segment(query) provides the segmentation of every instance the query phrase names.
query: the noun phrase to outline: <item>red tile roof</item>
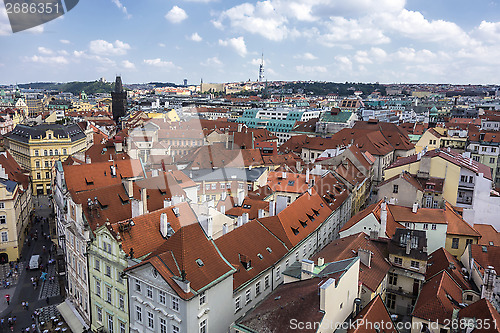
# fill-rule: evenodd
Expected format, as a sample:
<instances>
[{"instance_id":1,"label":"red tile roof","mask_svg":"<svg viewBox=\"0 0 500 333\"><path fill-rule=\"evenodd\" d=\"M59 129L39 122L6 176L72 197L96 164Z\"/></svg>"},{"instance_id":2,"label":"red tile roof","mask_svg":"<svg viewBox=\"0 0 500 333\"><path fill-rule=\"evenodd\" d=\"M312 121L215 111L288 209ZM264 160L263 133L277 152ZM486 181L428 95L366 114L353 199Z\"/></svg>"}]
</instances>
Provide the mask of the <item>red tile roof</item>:
<instances>
[{"instance_id":1,"label":"red tile roof","mask_svg":"<svg viewBox=\"0 0 500 333\"><path fill-rule=\"evenodd\" d=\"M426 280L429 280L436 275L445 269L449 273L452 279L459 285L462 290L473 290L468 280L465 279L462 270L462 264L452 255L444 248L440 248L435 251L429 255L427 263L426 276Z\"/></svg>"},{"instance_id":2,"label":"red tile roof","mask_svg":"<svg viewBox=\"0 0 500 333\"><path fill-rule=\"evenodd\" d=\"M147 264L153 265L154 267L174 291L182 298L186 300L190 299L219 279L228 277L236 271L220 254L213 242L208 239L201 227L197 222L183 227L166 240L161 246L142 262L134 266L127 268L126 271L130 271ZM180 279L183 273L181 272L185 272L186 280L190 282L190 292L185 292L175 281Z\"/></svg>"},{"instance_id":3,"label":"red tile roof","mask_svg":"<svg viewBox=\"0 0 500 333\"><path fill-rule=\"evenodd\" d=\"M231 265L237 269L236 273L233 276L233 289L235 290L258 275L271 267L289 252L285 245L257 221L257 220L253 220L214 240L215 244L220 251L223 257L227 259ZM244 265L251 265L246 267Z\"/></svg>"},{"instance_id":4,"label":"red tile roof","mask_svg":"<svg viewBox=\"0 0 500 333\"><path fill-rule=\"evenodd\" d=\"M380 295L378 293L362 310L353 320L357 323L361 323L361 325L357 325L356 328L350 328L346 333L377 333L381 331L387 333L398 333L387 309ZM378 323L381 325L381 329L377 329L373 324ZM382 329L382 322L384 325Z\"/></svg>"},{"instance_id":5,"label":"red tile roof","mask_svg":"<svg viewBox=\"0 0 500 333\"><path fill-rule=\"evenodd\" d=\"M303 194L277 215L258 219L261 224L265 227L284 243L289 250L299 243L324 222L330 215L332 211L319 195L313 189L311 196L307 191Z\"/></svg>"},{"instance_id":6,"label":"red tile roof","mask_svg":"<svg viewBox=\"0 0 500 333\"><path fill-rule=\"evenodd\" d=\"M447 320L451 320L453 315L453 311L461 308L457 305L463 302L462 295L462 291L458 284L454 281L446 271L443 271L429 280L423 285L414 308L412 315L421 319L432 321L439 321L441 324Z\"/></svg>"},{"instance_id":7,"label":"red tile roof","mask_svg":"<svg viewBox=\"0 0 500 333\"><path fill-rule=\"evenodd\" d=\"M258 213L260 209L265 210L263 211L269 212L269 203L268 201L253 199L246 197L241 206L232 207L231 209L227 210L225 214L229 216L241 216L245 213L249 213L249 219L255 219L258 217Z\"/></svg>"},{"instance_id":8,"label":"red tile roof","mask_svg":"<svg viewBox=\"0 0 500 333\"><path fill-rule=\"evenodd\" d=\"M474 224L474 229L480 233L481 237L478 242L479 245L491 245L500 246L500 232L497 231L492 225L486 224Z\"/></svg>"},{"instance_id":9,"label":"red tile roof","mask_svg":"<svg viewBox=\"0 0 500 333\"><path fill-rule=\"evenodd\" d=\"M318 286L322 281L319 277L306 280L284 284L280 286L269 295L250 312L236 323L255 332L270 332L277 333L298 332L290 323L292 319L305 323L309 322L313 323L322 321L324 314L320 309L320 299ZM305 328L299 332L317 332L316 328L309 329Z\"/></svg>"},{"instance_id":10,"label":"red tile roof","mask_svg":"<svg viewBox=\"0 0 500 333\"><path fill-rule=\"evenodd\" d=\"M64 176L68 190L78 192L90 190L114 184L121 184L123 178L140 177L144 177L143 169L139 160L121 160L117 161L77 165L63 165ZM111 168L114 164L116 167L116 177L112 177Z\"/></svg>"},{"instance_id":11,"label":"red tile roof","mask_svg":"<svg viewBox=\"0 0 500 333\"><path fill-rule=\"evenodd\" d=\"M460 310L457 318L466 320L468 318L476 320L478 324L482 322L482 327L475 328L472 332L479 333L496 333L500 332L500 314L492 305L488 300L483 298L468 306ZM490 323L487 326L486 323Z\"/></svg>"},{"instance_id":12,"label":"red tile roof","mask_svg":"<svg viewBox=\"0 0 500 333\"><path fill-rule=\"evenodd\" d=\"M361 249L367 250L372 252L371 263L370 267L365 266L364 264L360 263L359 281L369 289L375 291L383 281L391 266L386 260L385 256L368 236L363 233L359 233L357 234L334 240L311 258L311 260L315 261L319 258L324 258L326 262L333 262L352 258L358 256L358 250Z\"/></svg>"},{"instance_id":13,"label":"red tile roof","mask_svg":"<svg viewBox=\"0 0 500 333\"><path fill-rule=\"evenodd\" d=\"M474 258L475 263L481 266L483 270L490 266L494 268L497 273L500 272L500 246L479 245L475 244L470 244L471 257Z\"/></svg>"}]
</instances>

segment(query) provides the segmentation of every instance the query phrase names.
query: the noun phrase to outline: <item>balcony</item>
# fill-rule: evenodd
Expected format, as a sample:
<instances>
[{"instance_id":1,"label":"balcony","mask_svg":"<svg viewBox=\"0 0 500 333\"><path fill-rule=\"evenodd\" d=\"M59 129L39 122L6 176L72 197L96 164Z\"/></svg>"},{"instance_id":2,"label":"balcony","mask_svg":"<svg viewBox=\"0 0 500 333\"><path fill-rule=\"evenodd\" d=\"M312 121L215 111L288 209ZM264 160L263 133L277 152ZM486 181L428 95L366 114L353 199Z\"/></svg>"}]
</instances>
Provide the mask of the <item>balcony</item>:
<instances>
[{"instance_id":1,"label":"balcony","mask_svg":"<svg viewBox=\"0 0 500 333\"><path fill-rule=\"evenodd\" d=\"M463 188L473 190L475 186L475 184L473 183L459 181L459 189L460 187Z\"/></svg>"},{"instance_id":2,"label":"balcony","mask_svg":"<svg viewBox=\"0 0 500 333\"><path fill-rule=\"evenodd\" d=\"M409 291L405 290L401 287L395 286L388 284L386 290L386 292L404 297L415 299L417 298L418 294L414 294L413 291Z\"/></svg>"}]
</instances>

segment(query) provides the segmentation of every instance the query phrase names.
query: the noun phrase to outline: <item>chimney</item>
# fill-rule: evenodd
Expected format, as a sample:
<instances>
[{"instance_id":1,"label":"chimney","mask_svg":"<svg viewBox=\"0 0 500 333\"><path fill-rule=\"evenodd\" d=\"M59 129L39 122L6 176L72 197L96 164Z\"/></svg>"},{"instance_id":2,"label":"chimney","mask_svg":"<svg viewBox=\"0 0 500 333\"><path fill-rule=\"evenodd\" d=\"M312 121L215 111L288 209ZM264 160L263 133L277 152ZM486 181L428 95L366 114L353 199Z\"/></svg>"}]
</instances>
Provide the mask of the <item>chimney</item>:
<instances>
[{"instance_id":1,"label":"chimney","mask_svg":"<svg viewBox=\"0 0 500 333\"><path fill-rule=\"evenodd\" d=\"M242 129L243 125L244 124L240 123L238 125L238 132L242 132Z\"/></svg>"},{"instance_id":2,"label":"chimney","mask_svg":"<svg viewBox=\"0 0 500 333\"><path fill-rule=\"evenodd\" d=\"M223 234L224 236L227 232L227 224L223 224L222 229Z\"/></svg>"},{"instance_id":3,"label":"chimney","mask_svg":"<svg viewBox=\"0 0 500 333\"><path fill-rule=\"evenodd\" d=\"M133 218L144 214L143 210L143 206L140 201L134 198L132 198L131 201L131 217Z\"/></svg>"},{"instance_id":4,"label":"chimney","mask_svg":"<svg viewBox=\"0 0 500 333\"><path fill-rule=\"evenodd\" d=\"M243 224L248 223L249 219L249 214L247 213L243 213L242 216L243 220L242 222Z\"/></svg>"},{"instance_id":5,"label":"chimney","mask_svg":"<svg viewBox=\"0 0 500 333\"><path fill-rule=\"evenodd\" d=\"M144 214L148 213L147 198L147 189L145 188L141 188L141 202L143 206L143 212Z\"/></svg>"},{"instance_id":6,"label":"chimney","mask_svg":"<svg viewBox=\"0 0 500 333\"><path fill-rule=\"evenodd\" d=\"M157 169L153 169L152 172L152 177L156 177L160 174L159 173Z\"/></svg>"},{"instance_id":7,"label":"chimney","mask_svg":"<svg viewBox=\"0 0 500 333\"><path fill-rule=\"evenodd\" d=\"M312 189L310 186L307 191L308 191L309 196L312 196Z\"/></svg>"},{"instance_id":8,"label":"chimney","mask_svg":"<svg viewBox=\"0 0 500 333\"><path fill-rule=\"evenodd\" d=\"M86 159L86 164L91 164L91 160L90 156L87 156Z\"/></svg>"},{"instance_id":9,"label":"chimney","mask_svg":"<svg viewBox=\"0 0 500 333\"><path fill-rule=\"evenodd\" d=\"M488 266L484 273L482 289L481 294L481 298L485 298L492 302L494 297L495 283L496 276L497 274L493 267L492 266Z\"/></svg>"},{"instance_id":10,"label":"chimney","mask_svg":"<svg viewBox=\"0 0 500 333\"><path fill-rule=\"evenodd\" d=\"M245 195L245 192L243 191L239 191L238 194L238 206L240 206L241 207L243 203Z\"/></svg>"},{"instance_id":11,"label":"chimney","mask_svg":"<svg viewBox=\"0 0 500 333\"><path fill-rule=\"evenodd\" d=\"M167 215L166 213L162 213L160 216L160 234L161 232L162 237L167 238L168 236L168 228L169 224L168 220Z\"/></svg>"},{"instance_id":12,"label":"chimney","mask_svg":"<svg viewBox=\"0 0 500 333\"><path fill-rule=\"evenodd\" d=\"M287 178L287 174L284 170L282 173L282 178L285 179Z\"/></svg>"},{"instance_id":13,"label":"chimney","mask_svg":"<svg viewBox=\"0 0 500 333\"><path fill-rule=\"evenodd\" d=\"M276 204L274 200L271 200L269 203L269 216L275 216L276 214L275 212L276 208Z\"/></svg>"},{"instance_id":14,"label":"chimney","mask_svg":"<svg viewBox=\"0 0 500 333\"><path fill-rule=\"evenodd\" d=\"M112 177L116 177L116 166L114 165L110 165L110 168Z\"/></svg>"},{"instance_id":15,"label":"chimney","mask_svg":"<svg viewBox=\"0 0 500 333\"><path fill-rule=\"evenodd\" d=\"M204 193L201 197L201 202L204 203L206 202L206 196Z\"/></svg>"},{"instance_id":16,"label":"chimney","mask_svg":"<svg viewBox=\"0 0 500 333\"><path fill-rule=\"evenodd\" d=\"M406 255L409 255L411 251L411 242L409 239L406 244L406 248L405 249Z\"/></svg>"},{"instance_id":17,"label":"chimney","mask_svg":"<svg viewBox=\"0 0 500 333\"><path fill-rule=\"evenodd\" d=\"M384 238L386 237L387 219L387 206L386 202L382 202L381 205L381 210L380 217L381 223L379 231L379 238Z\"/></svg>"},{"instance_id":18,"label":"chimney","mask_svg":"<svg viewBox=\"0 0 500 333\"><path fill-rule=\"evenodd\" d=\"M314 262L310 260L304 259L303 259L301 263L301 280L307 279L311 277L314 269Z\"/></svg>"},{"instance_id":19,"label":"chimney","mask_svg":"<svg viewBox=\"0 0 500 333\"><path fill-rule=\"evenodd\" d=\"M259 209L258 212L258 218L260 218L264 217L264 209Z\"/></svg>"},{"instance_id":20,"label":"chimney","mask_svg":"<svg viewBox=\"0 0 500 333\"><path fill-rule=\"evenodd\" d=\"M296 161L296 169L298 173L299 171L299 174L302 170L302 168L300 160L298 161Z\"/></svg>"},{"instance_id":21,"label":"chimney","mask_svg":"<svg viewBox=\"0 0 500 333\"><path fill-rule=\"evenodd\" d=\"M308 168L306 170L306 181L304 182L309 183L310 177L310 172Z\"/></svg>"},{"instance_id":22,"label":"chimney","mask_svg":"<svg viewBox=\"0 0 500 333\"><path fill-rule=\"evenodd\" d=\"M316 265L320 266L323 266L324 264L324 259L323 257L319 257L318 260L318 264Z\"/></svg>"},{"instance_id":23,"label":"chimney","mask_svg":"<svg viewBox=\"0 0 500 333\"><path fill-rule=\"evenodd\" d=\"M419 206L417 202L416 201L413 205L412 209L412 213L417 213L419 207L417 206Z\"/></svg>"},{"instance_id":24,"label":"chimney","mask_svg":"<svg viewBox=\"0 0 500 333\"><path fill-rule=\"evenodd\" d=\"M126 191L129 198L132 198L133 196L133 181L130 179L124 179L123 178L122 183L124 186Z\"/></svg>"},{"instance_id":25,"label":"chimney","mask_svg":"<svg viewBox=\"0 0 500 333\"><path fill-rule=\"evenodd\" d=\"M226 207L224 206L226 205L221 205L220 210L221 213L224 214L225 214Z\"/></svg>"},{"instance_id":26,"label":"chimney","mask_svg":"<svg viewBox=\"0 0 500 333\"><path fill-rule=\"evenodd\" d=\"M359 249L358 252L358 257L360 257L360 262L369 268L371 267L371 262L372 252L368 250L363 249Z\"/></svg>"},{"instance_id":27,"label":"chimney","mask_svg":"<svg viewBox=\"0 0 500 333\"><path fill-rule=\"evenodd\" d=\"M201 217L199 221L200 224L204 230L208 238L211 238L213 235L213 220L211 216L207 215L202 215L199 217Z\"/></svg>"},{"instance_id":28,"label":"chimney","mask_svg":"<svg viewBox=\"0 0 500 333\"><path fill-rule=\"evenodd\" d=\"M243 217L242 216L238 216L237 219L237 227L238 227L242 226L243 222L241 221L243 221Z\"/></svg>"},{"instance_id":29,"label":"chimney","mask_svg":"<svg viewBox=\"0 0 500 333\"><path fill-rule=\"evenodd\" d=\"M225 191L223 192L222 192L221 196L221 200L224 201L226 200L227 196L227 192Z\"/></svg>"},{"instance_id":30,"label":"chimney","mask_svg":"<svg viewBox=\"0 0 500 333\"><path fill-rule=\"evenodd\" d=\"M163 204L163 208L166 208L171 206L172 205L172 201L169 199L164 199Z\"/></svg>"}]
</instances>

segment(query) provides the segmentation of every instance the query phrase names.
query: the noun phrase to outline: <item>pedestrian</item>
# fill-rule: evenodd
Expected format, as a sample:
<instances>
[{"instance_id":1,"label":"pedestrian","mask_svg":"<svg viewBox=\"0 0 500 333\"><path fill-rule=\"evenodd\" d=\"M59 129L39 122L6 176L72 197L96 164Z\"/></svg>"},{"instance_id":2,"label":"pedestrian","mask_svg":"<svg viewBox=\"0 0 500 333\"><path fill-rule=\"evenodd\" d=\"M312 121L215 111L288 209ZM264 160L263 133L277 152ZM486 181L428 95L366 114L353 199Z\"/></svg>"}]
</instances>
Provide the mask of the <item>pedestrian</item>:
<instances>
[{"instance_id":1,"label":"pedestrian","mask_svg":"<svg viewBox=\"0 0 500 333\"><path fill-rule=\"evenodd\" d=\"M29 304L26 300L25 306L26 304L26 310L28 311L29 308Z\"/></svg>"},{"instance_id":2,"label":"pedestrian","mask_svg":"<svg viewBox=\"0 0 500 333\"><path fill-rule=\"evenodd\" d=\"M23 300L22 305L23 309L27 308L26 307L26 304Z\"/></svg>"}]
</instances>

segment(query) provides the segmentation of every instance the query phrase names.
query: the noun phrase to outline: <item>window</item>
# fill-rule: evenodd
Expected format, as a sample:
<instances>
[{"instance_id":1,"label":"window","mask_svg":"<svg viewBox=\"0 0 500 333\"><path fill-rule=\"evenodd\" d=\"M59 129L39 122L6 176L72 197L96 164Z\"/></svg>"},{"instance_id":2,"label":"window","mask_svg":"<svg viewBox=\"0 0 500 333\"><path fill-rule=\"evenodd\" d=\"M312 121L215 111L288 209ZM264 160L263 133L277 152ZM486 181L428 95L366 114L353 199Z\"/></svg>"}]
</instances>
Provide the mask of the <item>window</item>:
<instances>
[{"instance_id":1,"label":"window","mask_svg":"<svg viewBox=\"0 0 500 333\"><path fill-rule=\"evenodd\" d=\"M175 311L179 311L179 298L178 298L174 296L172 296L172 309Z\"/></svg>"},{"instance_id":2,"label":"window","mask_svg":"<svg viewBox=\"0 0 500 333\"><path fill-rule=\"evenodd\" d=\"M119 323L119 327L120 333L126 333L126 328L125 323L124 323L120 321ZM167 331L163 332L161 333L167 333L165 332Z\"/></svg>"},{"instance_id":3,"label":"window","mask_svg":"<svg viewBox=\"0 0 500 333\"><path fill-rule=\"evenodd\" d=\"M47 156L48 155L47 150L44 150L44 156Z\"/></svg>"},{"instance_id":4,"label":"window","mask_svg":"<svg viewBox=\"0 0 500 333\"><path fill-rule=\"evenodd\" d=\"M45 168L49 168L50 166L49 161L44 161L44 164Z\"/></svg>"},{"instance_id":5,"label":"window","mask_svg":"<svg viewBox=\"0 0 500 333\"><path fill-rule=\"evenodd\" d=\"M140 281L136 279L135 282L135 289L137 292L141 292L141 285Z\"/></svg>"},{"instance_id":6,"label":"window","mask_svg":"<svg viewBox=\"0 0 500 333\"><path fill-rule=\"evenodd\" d=\"M56 148L55 151L55 155L59 155L59 152Z\"/></svg>"},{"instance_id":7,"label":"window","mask_svg":"<svg viewBox=\"0 0 500 333\"><path fill-rule=\"evenodd\" d=\"M39 151L37 150L33 151L35 152L35 156L39 156Z\"/></svg>"},{"instance_id":8,"label":"window","mask_svg":"<svg viewBox=\"0 0 500 333\"><path fill-rule=\"evenodd\" d=\"M110 253L111 253L111 244L106 242L103 242L103 248L105 252Z\"/></svg>"},{"instance_id":9,"label":"window","mask_svg":"<svg viewBox=\"0 0 500 333\"><path fill-rule=\"evenodd\" d=\"M453 238L452 241L452 248L454 249L458 249L459 247L459 238Z\"/></svg>"},{"instance_id":10,"label":"window","mask_svg":"<svg viewBox=\"0 0 500 333\"><path fill-rule=\"evenodd\" d=\"M468 245L473 243L473 239L466 239L466 246L468 246Z\"/></svg>"},{"instance_id":11,"label":"window","mask_svg":"<svg viewBox=\"0 0 500 333\"><path fill-rule=\"evenodd\" d=\"M149 328L153 329L154 327L154 317L153 313L149 312L147 313L148 321L148 328Z\"/></svg>"},{"instance_id":12,"label":"window","mask_svg":"<svg viewBox=\"0 0 500 333\"><path fill-rule=\"evenodd\" d=\"M473 160L477 162L479 162L480 158L479 156L473 156Z\"/></svg>"},{"instance_id":13,"label":"window","mask_svg":"<svg viewBox=\"0 0 500 333\"><path fill-rule=\"evenodd\" d=\"M109 333L113 333L113 316L109 314L107 314L108 322L108 331Z\"/></svg>"},{"instance_id":14,"label":"window","mask_svg":"<svg viewBox=\"0 0 500 333\"><path fill-rule=\"evenodd\" d=\"M50 173L49 172L45 172L45 178L48 179L50 178Z\"/></svg>"},{"instance_id":15,"label":"window","mask_svg":"<svg viewBox=\"0 0 500 333\"><path fill-rule=\"evenodd\" d=\"M106 287L106 301L111 304L112 302L112 291L111 287L107 286Z\"/></svg>"},{"instance_id":16,"label":"window","mask_svg":"<svg viewBox=\"0 0 500 333\"><path fill-rule=\"evenodd\" d=\"M423 229L427 230L428 229L428 225L426 222L423 226Z\"/></svg>"},{"instance_id":17,"label":"window","mask_svg":"<svg viewBox=\"0 0 500 333\"><path fill-rule=\"evenodd\" d=\"M246 289L245 296L245 304L249 304L247 303L251 302L251 291L249 288L247 291Z\"/></svg>"},{"instance_id":18,"label":"window","mask_svg":"<svg viewBox=\"0 0 500 333\"><path fill-rule=\"evenodd\" d=\"M268 274L265 278L265 284L264 282L265 286L265 289L269 288L270 284L270 279Z\"/></svg>"},{"instance_id":19,"label":"window","mask_svg":"<svg viewBox=\"0 0 500 333\"><path fill-rule=\"evenodd\" d=\"M436 230L437 225L436 224L432 224L431 228L432 230Z\"/></svg>"},{"instance_id":20,"label":"window","mask_svg":"<svg viewBox=\"0 0 500 333\"><path fill-rule=\"evenodd\" d=\"M41 173L38 172L36 175L37 180L38 179L41 179Z\"/></svg>"},{"instance_id":21,"label":"window","mask_svg":"<svg viewBox=\"0 0 500 333\"><path fill-rule=\"evenodd\" d=\"M396 295L392 294L387 294L387 307L391 309L394 309L395 307L396 299Z\"/></svg>"},{"instance_id":22,"label":"window","mask_svg":"<svg viewBox=\"0 0 500 333\"><path fill-rule=\"evenodd\" d=\"M5 231L1 233L1 241L3 242L7 242L8 240L8 232Z\"/></svg>"},{"instance_id":23,"label":"window","mask_svg":"<svg viewBox=\"0 0 500 333\"><path fill-rule=\"evenodd\" d=\"M166 305L166 296L165 292L161 291L159 291L159 302L164 305Z\"/></svg>"},{"instance_id":24,"label":"window","mask_svg":"<svg viewBox=\"0 0 500 333\"><path fill-rule=\"evenodd\" d=\"M393 193L398 193L398 187L400 186L396 185L393 185Z\"/></svg>"},{"instance_id":25,"label":"window","mask_svg":"<svg viewBox=\"0 0 500 333\"><path fill-rule=\"evenodd\" d=\"M397 274L390 272L389 272L388 276L388 280L389 284L393 285L397 285Z\"/></svg>"},{"instance_id":26,"label":"window","mask_svg":"<svg viewBox=\"0 0 500 333\"><path fill-rule=\"evenodd\" d=\"M6 215L0 215L0 224L6 224Z\"/></svg>"},{"instance_id":27,"label":"window","mask_svg":"<svg viewBox=\"0 0 500 333\"><path fill-rule=\"evenodd\" d=\"M258 281L256 284L255 288L255 292L256 296L260 294L260 287L261 289L260 283L262 282Z\"/></svg>"},{"instance_id":28,"label":"window","mask_svg":"<svg viewBox=\"0 0 500 333\"><path fill-rule=\"evenodd\" d=\"M162 318L160 318L160 333L167 333L167 326L166 319Z\"/></svg>"},{"instance_id":29,"label":"window","mask_svg":"<svg viewBox=\"0 0 500 333\"><path fill-rule=\"evenodd\" d=\"M63 155L67 155L67 149L65 148L63 148Z\"/></svg>"},{"instance_id":30,"label":"window","mask_svg":"<svg viewBox=\"0 0 500 333\"><path fill-rule=\"evenodd\" d=\"M96 305L97 313L97 320L98 322L102 322L102 308L101 308L97 306Z\"/></svg>"},{"instance_id":31,"label":"window","mask_svg":"<svg viewBox=\"0 0 500 333\"><path fill-rule=\"evenodd\" d=\"M494 157L490 157L489 163L492 163L490 164L495 163L495 158Z\"/></svg>"},{"instance_id":32,"label":"window","mask_svg":"<svg viewBox=\"0 0 500 333\"><path fill-rule=\"evenodd\" d=\"M280 266L277 266L276 271L276 280L279 280L281 276L280 273Z\"/></svg>"},{"instance_id":33,"label":"window","mask_svg":"<svg viewBox=\"0 0 500 333\"><path fill-rule=\"evenodd\" d=\"M40 168L40 161L36 160L38 161L35 161L35 164L36 168Z\"/></svg>"},{"instance_id":34,"label":"window","mask_svg":"<svg viewBox=\"0 0 500 333\"><path fill-rule=\"evenodd\" d=\"M199 298L199 302L200 306L205 304L206 302L206 295L205 291L204 291L200 293Z\"/></svg>"},{"instance_id":35,"label":"window","mask_svg":"<svg viewBox=\"0 0 500 333\"><path fill-rule=\"evenodd\" d=\"M179 327L175 325L173 325L172 328L172 333L179 333L180 331Z\"/></svg>"},{"instance_id":36,"label":"window","mask_svg":"<svg viewBox=\"0 0 500 333\"><path fill-rule=\"evenodd\" d=\"M206 190L210 190L210 184L206 184L205 187Z\"/></svg>"},{"instance_id":37,"label":"window","mask_svg":"<svg viewBox=\"0 0 500 333\"><path fill-rule=\"evenodd\" d=\"M94 268L96 271L100 271L100 260L96 259L95 260Z\"/></svg>"},{"instance_id":38,"label":"window","mask_svg":"<svg viewBox=\"0 0 500 333\"><path fill-rule=\"evenodd\" d=\"M421 264L417 261L411 260L410 265L411 268L419 269L419 264Z\"/></svg>"},{"instance_id":39,"label":"window","mask_svg":"<svg viewBox=\"0 0 500 333\"><path fill-rule=\"evenodd\" d=\"M394 263L397 265L402 265L402 258L400 257L395 257L394 259Z\"/></svg>"},{"instance_id":40,"label":"window","mask_svg":"<svg viewBox=\"0 0 500 333\"><path fill-rule=\"evenodd\" d=\"M481 147L481 151L484 152L488 151L487 150L487 147Z\"/></svg>"},{"instance_id":41,"label":"window","mask_svg":"<svg viewBox=\"0 0 500 333\"><path fill-rule=\"evenodd\" d=\"M286 267L290 266L289 265L289 259L286 259L285 266Z\"/></svg>"},{"instance_id":42,"label":"window","mask_svg":"<svg viewBox=\"0 0 500 333\"><path fill-rule=\"evenodd\" d=\"M211 189L214 190L216 189L216 183L212 183L214 184L211 184Z\"/></svg>"},{"instance_id":43,"label":"window","mask_svg":"<svg viewBox=\"0 0 500 333\"><path fill-rule=\"evenodd\" d=\"M95 282L95 289L96 289L95 291L96 295L100 297L101 295L101 285L100 280L96 279Z\"/></svg>"},{"instance_id":44,"label":"window","mask_svg":"<svg viewBox=\"0 0 500 333\"><path fill-rule=\"evenodd\" d=\"M0 202L0 209L4 209L5 207L4 203L2 202Z\"/></svg>"},{"instance_id":45,"label":"window","mask_svg":"<svg viewBox=\"0 0 500 333\"><path fill-rule=\"evenodd\" d=\"M241 309L240 298L241 297L237 297L235 300L235 312L237 312Z\"/></svg>"},{"instance_id":46,"label":"window","mask_svg":"<svg viewBox=\"0 0 500 333\"><path fill-rule=\"evenodd\" d=\"M138 322L142 322L142 308L140 306L136 306L136 319Z\"/></svg>"},{"instance_id":47,"label":"window","mask_svg":"<svg viewBox=\"0 0 500 333\"><path fill-rule=\"evenodd\" d=\"M109 277L111 277L111 266L107 265L105 267L105 275Z\"/></svg>"},{"instance_id":48,"label":"window","mask_svg":"<svg viewBox=\"0 0 500 333\"><path fill-rule=\"evenodd\" d=\"M225 185L227 185L225 183L221 183L220 186L221 189L225 189Z\"/></svg>"},{"instance_id":49,"label":"window","mask_svg":"<svg viewBox=\"0 0 500 333\"><path fill-rule=\"evenodd\" d=\"M118 293L118 305L119 309L124 310L124 294L119 292Z\"/></svg>"},{"instance_id":50,"label":"window","mask_svg":"<svg viewBox=\"0 0 500 333\"><path fill-rule=\"evenodd\" d=\"M147 286L147 297L151 299L153 298L153 290L152 286L148 285Z\"/></svg>"},{"instance_id":51,"label":"window","mask_svg":"<svg viewBox=\"0 0 500 333\"><path fill-rule=\"evenodd\" d=\"M200 322L200 328L199 332L202 333L206 333L207 331L207 321L206 319Z\"/></svg>"}]
</instances>

